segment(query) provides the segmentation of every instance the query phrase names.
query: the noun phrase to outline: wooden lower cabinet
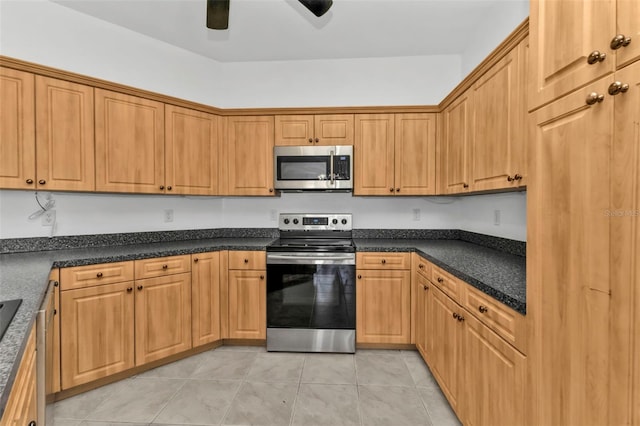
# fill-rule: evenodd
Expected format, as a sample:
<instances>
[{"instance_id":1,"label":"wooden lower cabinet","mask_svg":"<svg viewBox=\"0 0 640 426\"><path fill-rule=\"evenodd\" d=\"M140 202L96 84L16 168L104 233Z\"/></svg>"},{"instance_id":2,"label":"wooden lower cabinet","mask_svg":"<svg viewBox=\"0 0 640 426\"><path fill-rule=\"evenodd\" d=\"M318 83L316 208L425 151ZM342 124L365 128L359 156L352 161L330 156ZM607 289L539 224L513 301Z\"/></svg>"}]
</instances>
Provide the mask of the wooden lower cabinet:
<instances>
[{"instance_id":1,"label":"wooden lower cabinet","mask_svg":"<svg viewBox=\"0 0 640 426\"><path fill-rule=\"evenodd\" d=\"M221 272L220 265L220 252L211 252L209 253L200 253L192 255L192 284L191 288L192 296L192 303L191 307L192 317L192 345L195 347L221 339L220 308L220 276Z\"/></svg>"},{"instance_id":2,"label":"wooden lower cabinet","mask_svg":"<svg viewBox=\"0 0 640 426\"><path fill-rule=\"evenodd\" d=\"M25 426L31 424L36 424L37 420L36 372L36 356L35 327L33 327L29 335L25 349L6 405L5 410L0 421L0 426Z\"/></svg>"},{"instance_id":3,"label":"wooden lower cabinet","mask_svg":"<svg viewBox=\"0 0 640 426\"><path fill-rule=\"evenodd\" d=\"M406 270L358 270L356 284L356 343L409 343L411 339L410 319L410 272Z\"/></svg>"},{"instance_id":4,"label":"wooden lower cabinet","mask_svg":"<svg viewBox=\"0 0 640 426\"><path fill-rule=\"evenodd\" d=\"M433 343L430 349L430 368L452 408L458 413L460 412L460 384L462 380L463 362L462 354L463 336L463 327L454 315L458 315L462 308L458 305L435 286L431 286L430 290L433 295L430 314L427 315L426 332L431 338Z\"/></svg>"},{"instance_id":5,"label":"wooden lower cabinet","mask_svg":"<svg viewBox=\"0 0 640 426\"><path fill-rule=\"evenodd\" d=\"M266 339L266 270L229 270L228 277L228 337L232 339Z\"/></svg>"},{"instance_id":6,"label":"wooden lower cabinet","mask_svg":"<svg viewBox=\"0 0 640 426\"><path fill-rule=\"evenodd\" d=\"M526 372L526 357L511 346L472 316L463 314L465 318L462 343L464 364L460 392L462 393L461 400L463 408L458 412L465 425L470 426L488 425L497 426L526 425L525 400Z\"/></svg>"},{"instance_id":7,"label":"wooden lower cabinet","mask_svg":"<svg viewBox=\"0 0 640 426\"><path fill-rule=\"evenodd\" d=\"M136 281L135 310L135 325L136 339L135 349L137 366L191 349L191 277L189 273L184 273L162 277L152 278Z\"/></svg>"},{"instance_id":8,"label":"wooden lower cabinet","mask_svg":"<svg viewBox=\"0 0 640 426\"><path fill-rule=\"evenodd\" d=\"M424 275L417 273L414 275L413 292L413 296L415 299L414 325L415 345L422 357L429 363L430 357L430 346L431 336L427 334L427 315L430 314L432 301L431 300L432 295L431 284Z\"/></svg>"},{"instance_id":9,"label":"wooden lower cabinet","mask_svg":"<svg viewBox=\"0 0 640 426\"><path fill-rule=\"evenodd\" d=\"M61 292L61 388L66 389L123 371L134 367L134 282L129 282L103 285Z\"/></svg>"}]
</instances>

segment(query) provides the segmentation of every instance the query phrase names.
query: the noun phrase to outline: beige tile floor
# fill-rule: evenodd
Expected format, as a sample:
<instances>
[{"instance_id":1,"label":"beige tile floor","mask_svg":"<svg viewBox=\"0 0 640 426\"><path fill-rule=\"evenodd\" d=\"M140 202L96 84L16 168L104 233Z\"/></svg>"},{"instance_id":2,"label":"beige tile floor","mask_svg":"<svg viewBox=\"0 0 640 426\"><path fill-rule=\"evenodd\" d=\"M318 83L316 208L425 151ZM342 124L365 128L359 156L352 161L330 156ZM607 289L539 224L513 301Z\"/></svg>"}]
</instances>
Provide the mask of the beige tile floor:
<instances>
[{"instance_id":1,"label":"beige tile floor","mask_svg":"<svg viewBox=\"0 0 640 426\"><path fill-rule=\"evenodd\" d=\"M55 426L154 425L359 425L378 425L382 426L423 425L443 426L460 424L425 364L416 351L378 350L358 350L356 355L276 353L267 353L264 348L226 346L151 370L136 376L59 402L54 405Z\"/></svg>"}]
</instances>

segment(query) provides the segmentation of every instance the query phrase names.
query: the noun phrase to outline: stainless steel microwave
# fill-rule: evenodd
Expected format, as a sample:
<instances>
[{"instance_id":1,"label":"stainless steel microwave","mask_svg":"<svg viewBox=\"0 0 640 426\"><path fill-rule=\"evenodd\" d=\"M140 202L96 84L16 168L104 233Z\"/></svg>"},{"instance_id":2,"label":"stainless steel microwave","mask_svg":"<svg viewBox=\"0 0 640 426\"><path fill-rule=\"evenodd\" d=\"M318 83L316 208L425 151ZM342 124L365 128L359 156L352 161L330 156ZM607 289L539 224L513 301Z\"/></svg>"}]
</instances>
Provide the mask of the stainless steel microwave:
<instances>
[{"instance_id":1,"label":"stainless steel microwave","mask_svg":"<svg viewBox=\"0 0 640 426\"><path fill-rule=\"evenodd\" d=\"M274 151L274 187L281 191L351 191L353 187L353 146L275 146Z\"/></svg>"}]
</instances>

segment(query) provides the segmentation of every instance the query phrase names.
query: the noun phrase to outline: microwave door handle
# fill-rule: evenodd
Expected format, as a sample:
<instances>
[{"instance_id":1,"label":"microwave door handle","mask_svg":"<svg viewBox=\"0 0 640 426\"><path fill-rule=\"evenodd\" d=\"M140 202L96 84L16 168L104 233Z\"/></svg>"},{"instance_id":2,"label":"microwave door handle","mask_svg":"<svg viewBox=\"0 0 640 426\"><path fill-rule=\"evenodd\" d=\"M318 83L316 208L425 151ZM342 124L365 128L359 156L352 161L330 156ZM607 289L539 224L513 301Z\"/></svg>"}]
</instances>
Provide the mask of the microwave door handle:
<instances>
[{"instance_id":1,"label":"microwave door handle","mask_svg":"<svg viewBox=\"0 0 640 426\"><path fill-rule=\"evenodd\" d=\"M334 152L332 149L330 152L330 177L331 185L334 185Z\"/></svg>"}]
</instances>

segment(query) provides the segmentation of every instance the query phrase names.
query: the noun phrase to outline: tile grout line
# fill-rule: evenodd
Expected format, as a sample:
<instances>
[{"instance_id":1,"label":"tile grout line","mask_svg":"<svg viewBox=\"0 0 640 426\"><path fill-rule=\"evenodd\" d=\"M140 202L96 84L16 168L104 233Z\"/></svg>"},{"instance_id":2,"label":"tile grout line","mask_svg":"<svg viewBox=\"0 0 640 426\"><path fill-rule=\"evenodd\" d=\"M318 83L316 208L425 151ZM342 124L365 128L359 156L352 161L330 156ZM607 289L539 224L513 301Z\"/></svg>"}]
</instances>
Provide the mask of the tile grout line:
<instances>
[{"instance_id":1,"label":"tile grout line","mask_svg":"<svg viewBox=\"0 0 640 426\"><path fill-rule=\"evenodd\" d=\"M302 368L301 368L299 376L297 386L297 390L294 399L291 412L289 424L290 426L294 426L293 425L295 414L296 405L300 391L301 387L302 376L304 371L304 367L306 363L307 358L307 354L305 354L303 359Z\"/></svg>"},{"instance_id":2,"label":"tile grout line","mask_svg":"<svg viewBox=\"0 0 640 426\"><path fill-rule=\"evenodd\" d=\"M223 425L232 407L234 402L238 396L243 386L247 383L246 379L252 369L255 362L259 355L259 352L256 351L250 366L246 371L241 379L240 379L238 387L224 413L218 425ZM246 351L249 352L251 351Z\"/></svg>"}]
</instances>

